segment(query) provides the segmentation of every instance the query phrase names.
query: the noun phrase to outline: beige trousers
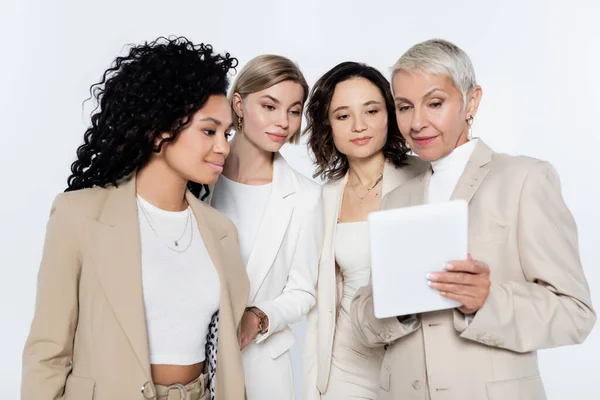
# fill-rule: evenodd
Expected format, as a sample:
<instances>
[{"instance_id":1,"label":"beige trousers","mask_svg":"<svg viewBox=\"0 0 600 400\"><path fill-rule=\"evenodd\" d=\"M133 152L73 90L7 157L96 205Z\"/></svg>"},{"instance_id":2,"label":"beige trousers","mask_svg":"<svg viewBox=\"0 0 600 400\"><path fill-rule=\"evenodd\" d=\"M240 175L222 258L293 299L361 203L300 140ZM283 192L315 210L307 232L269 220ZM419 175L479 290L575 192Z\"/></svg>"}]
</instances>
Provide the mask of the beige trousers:
<instances>
[{"instance_id":1,"label":"beige trousers","mask_svg":"<svg viewBox=\"0 0 600 400\"><path fill-rule=\"evenodd\" d=\"M186 385L178 384L167 386L155 385L157 394L155 398L157 400L209 400L209 393L207 387L208 374L203 373L193 381Z\"/></svg>"}]
</instances>

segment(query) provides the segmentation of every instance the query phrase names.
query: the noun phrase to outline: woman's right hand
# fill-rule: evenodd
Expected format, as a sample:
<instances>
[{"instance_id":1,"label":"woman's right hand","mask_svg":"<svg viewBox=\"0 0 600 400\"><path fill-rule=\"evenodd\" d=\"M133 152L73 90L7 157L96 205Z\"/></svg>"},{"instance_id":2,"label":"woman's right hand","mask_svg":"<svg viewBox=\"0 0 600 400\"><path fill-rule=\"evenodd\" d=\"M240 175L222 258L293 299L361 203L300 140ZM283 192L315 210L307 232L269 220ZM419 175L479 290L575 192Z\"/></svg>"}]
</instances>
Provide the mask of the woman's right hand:
<instances>
[{"instance_id":1,"label":"woman's right hand","mask_svg":"<svg viewBox=\"0 0 600 400\"><path fill-rule=\"evenodd\" d=\"M251 341L255 339L259 332L259 318L253 312L249 311L245 311L242 318L241 324L240 345L240 349L243 350Z\"/></svg>"}]
</instances>

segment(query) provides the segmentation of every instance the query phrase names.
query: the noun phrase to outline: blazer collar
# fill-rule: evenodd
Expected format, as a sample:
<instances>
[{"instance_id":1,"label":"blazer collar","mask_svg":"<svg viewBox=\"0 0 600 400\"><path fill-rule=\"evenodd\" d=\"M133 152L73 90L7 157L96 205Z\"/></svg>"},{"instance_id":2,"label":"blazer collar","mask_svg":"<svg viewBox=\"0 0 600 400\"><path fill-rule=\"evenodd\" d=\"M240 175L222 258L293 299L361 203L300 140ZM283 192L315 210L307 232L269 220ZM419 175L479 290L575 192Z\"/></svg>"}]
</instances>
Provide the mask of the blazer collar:
<instances>
[{"instance_id":1,"label":"blazer collar","mask_svg":"<svg viewBox=\"0 0 600 400\"><path fill-rule=\"evenodd\" d=\"M130 222L131 219L137 219L136 184L136 175L134 174L129 177L120 181L117 187L112 186L108 188L109 192L108 196L101 213L98 222L113 227L121 224Z\"/></svg>"},{"instance_id":2,"label":"blazer collar","mask_svg":"<svg viewBox=\"0 0 600 400\"><path fill-rule=\"evenodd\" d=\"M382 188L382 192L381 196L382 200L385 196L387 194L402 184L414 177L414 174L411 176L408 168L400 168L396 167L392 162L386 161L384 165Z\"/></svg>"},{"instance_id":3,"label":"blazer collar","mask_svg":"<svg viewBox=\"0 0 600 400\"><path fill-rule=\"evenodd\" d=\"M278 152L274 154L273 167L273 191L283 198L285 198L290 195L296 192L295 184L295 180L290 176L291 168L283 156Z\"/></svg>"},{"instance_id":4,"label":"blazer collar","mask_svg":"<svg viewBox=\"0 0 600 400\"><path fill-rule=\"evenodd\" d=\"M137 225L138 219L136 196L136 175L135 173L121 181L117 187L111 187L106 190L110 191L105 204L98 220L99 222L108 226L117 226L121 224L126 224L134 218ZM206 205L188 190L186 190L185 197L199 223L210 216L206 214L205 209ZM225 237L227 233L226 227L214 222L210 228L221 238Z\"/></svg>"},{"instance_id":5,"label":"blazer collar","mask_svg":"<svg viewBox=\"0 0 600 400\"><path fill-rule=\"evenodd\" d=\"M347 172L342 178L325 184L323 188L324 195L325 215L336 215L336 221L340 211L344 188L348 181L349 173ZM397 168L393 163L386 161L384 165L383 174L381 199L387 194L411 178L411 176L407 168Z\"/></svg>"},{"instance_id":6,"label":"blazer collar","mask_svg":"<svg viewBox=\"0 0 600 400\"><path fill-rule=\"evenodd\" d=\"M408 168L398 168L392 163L387 160L384 164L383 172L382 189L381 198L405 182L409 180L411 176L407 169ZM348 182L349 174L347 171L343 178L327 183L323 188L325 191L339 194L338 202L341 207L341 198L343 189Z\"/></svg>"},{"instance_id":7,"label":"blazer collar","mask_svg":"<svg viewBox=\"0 0 600 400\"><path fill-rule=\"evenodd\" d=\"M478 141L469 160L466 165L464 170L455 188L451 197L451 200L461 199L470 202L472 198L489 171L487 165L492 159L493 152L483 141L479 140Z\"/></svg>"},{"instance_id":8,"label":"blazer collar","mask_svg":"<svg viewBox=\"0 0 600 400\"><path fill-rule=\"evenodd\" d=\"M291 168L283 157L278 153L274 154L272 191L247 263L247 272L250 279L250 285L249 304L253 304L265 278L271 269L282 244L292 217L295 204L293 200L296 189L296 178Z\"/></svg>"},{"instance_id":9,"label":"blazer collar","mask_svg":"<svg viewBox=\"0 0 600 400\"><path fill-rule=\"evenodd\" d=\"M451 200L456 200L461 199L470 202L475 193L483 181L489 171L488 165L491 161L494 153L492 149L480 139L479 139L451 196ZM426 195L432 171L429 167L425 172L408 183L406 190L410 192L410 205L418 205L426 203Z\"/></svg>"}]
</instances>

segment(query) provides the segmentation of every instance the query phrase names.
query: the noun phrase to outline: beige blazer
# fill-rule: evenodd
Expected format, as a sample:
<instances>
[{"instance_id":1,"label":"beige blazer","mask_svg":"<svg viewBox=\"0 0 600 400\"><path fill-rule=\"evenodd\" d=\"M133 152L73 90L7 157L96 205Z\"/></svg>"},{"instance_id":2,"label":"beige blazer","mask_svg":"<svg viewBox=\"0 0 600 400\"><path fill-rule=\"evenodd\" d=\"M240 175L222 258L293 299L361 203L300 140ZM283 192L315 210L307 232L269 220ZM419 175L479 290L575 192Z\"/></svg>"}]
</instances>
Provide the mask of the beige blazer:
<instances>
[{"instance_id":1,"label":"beige blazer","mask_svg":"<svg viewBox=\"0 0 600 400\"><path fill-rule=\"evenodd\" d=\"M586 338L595 322L588 286L580 262L575 221L563 200L558 176L551 164L532 158L510 156L496 153L479 140L451 198L469 201L469 251L475 259L485 262L491 269L491 288L486 302L467 327L464 315L456 309L420 314L418 324L402 325L397 318L375 319L373 309L372 286L361 288L354 299L351 311L355 336L369 346L385 345L387 349L381 370L379 399L536 400L546 398L538 367L536 350L580 343ZM383 208L396 208L423 204L431 169L386 196ZM398 255L398 267L403 269L402 256L401 251Z\"/></svg>"},{"instance_id":2,"label":"beige blazer","mask_svg":"<svg viewBox=\"0 0 600 400\"><path fill-rule=\"evenodd\" d=\"M304 374L303 395L306 400L320 399L327 389L331 364L332 349L336 323L337 311L339 307L343 286L341 275L335 264L334 241L344 188L348 179L347 175L343 178L323 185L323 197L325 221L325 232L323 250L320 258L317 287L317 305L310 310L307 319L306 344L304 354ZM396 168L392 163L385 163L382 185L382 196L424 171L427 165L416 157L409 157L408 165L402 168Z\"/></svg>"},{"instance_id":3,"label":"beige blazer","mask_svg":"<svg viewBox=\"0 0 600 400\"><path fill-rule=\"evenodd\" d=\"M22 400L106 400L150 398L155 390L151 377L142 287L140 245L135 181L134 177L117 187L88 189L60 194L54 202L48 224L44 249L39 272L35 313L23 355ZM249 291L249 283L238 247L236 230L228 219L187 192L186 198L199 222L199 230L217 270L221 284L218 354L215 394L218 399L245 399L244 375L239 345L239 326Z\"/></svg>"}]
</instances>

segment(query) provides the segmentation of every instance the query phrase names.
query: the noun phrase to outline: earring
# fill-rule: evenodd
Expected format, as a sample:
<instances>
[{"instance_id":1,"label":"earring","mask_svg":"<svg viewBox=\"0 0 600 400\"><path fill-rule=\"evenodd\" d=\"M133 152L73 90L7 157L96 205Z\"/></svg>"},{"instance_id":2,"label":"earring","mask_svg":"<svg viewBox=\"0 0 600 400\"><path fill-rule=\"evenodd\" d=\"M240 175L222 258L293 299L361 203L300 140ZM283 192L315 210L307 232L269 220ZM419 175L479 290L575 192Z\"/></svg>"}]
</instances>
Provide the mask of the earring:
<instances>
[{"instance_id":1,"label":"earring","mask_svg":"<svg viewBox=\"0 0 600 400\"><path fill-rule=\"evenodd\" d=\"M243 117L238 117L237 124L237 132L241 132L243 127Z\"/></svg>"},{"instance_id":2,"label":"earring","mask_svg":"<svg viewBox=\"0 0 600 400\"><path fill-rule=\"evenodd\" d=\"M472 126L474 121L474 117L471 115L467 118L468 130L468 140L471 140L472 138Z\"/></svg>"}]
</instances>

